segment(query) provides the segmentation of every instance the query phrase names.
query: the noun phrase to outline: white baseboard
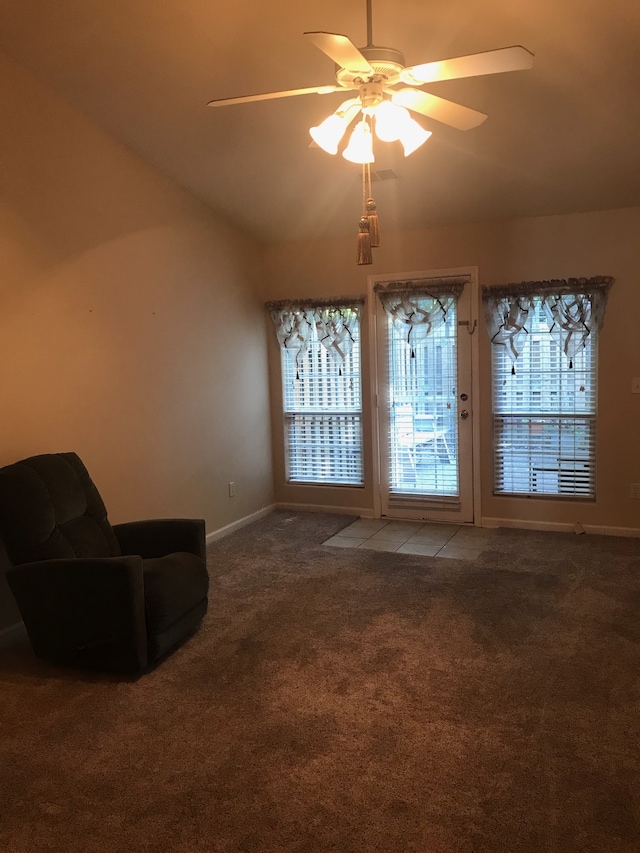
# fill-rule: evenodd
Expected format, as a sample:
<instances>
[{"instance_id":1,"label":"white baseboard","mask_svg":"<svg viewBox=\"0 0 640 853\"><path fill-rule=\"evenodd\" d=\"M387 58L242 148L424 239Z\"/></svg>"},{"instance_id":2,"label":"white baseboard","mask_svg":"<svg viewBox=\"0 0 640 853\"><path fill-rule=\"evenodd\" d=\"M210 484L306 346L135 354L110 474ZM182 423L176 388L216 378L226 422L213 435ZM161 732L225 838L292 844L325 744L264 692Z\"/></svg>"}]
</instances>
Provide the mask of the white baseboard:
<instances>
[{"instance_id":1,"label":"white baseboard","mask_svg":"<svg viewBox=\"0 0 640 853\"><path fill-rule=\"evenodd\" d=\"M374 518L373 510L370 508L362 508L324 505L293 503L282 502L274 504L274 508L293 511L310 512L321 512L335 514L349 515L357 517L370 518Z\"/></svg>"},{"instance_id":2,"label":"white baseboard","mask_svg":"<svg viewBox=\"0 0 640 853\"><path fill-rule=\"evenodd\" d=\"M496 528L500 527L518 529L570 533L581 533L636 538L640 538L640 528L620 527L587 524L579 525L569 523L488 517L481 517L480 526L484 528ZM276 509L282 510L306 512L323 512L371 519L375 517L372 508L362 508L324 505L277 502L254 513L244 517L224 527L210 533L206 537L207 543L223 537L243 527L268 515ZM0 643L3 637L0 631Z\"/></svg>"},{"instance_id":3,"label":"white baseboard","mask_svg":"<svg viewBox=\"0 0 640 853\"><path fill-rule=\"evenodd\" d=\"M585 529L587 533L635 538L640 538L640 528L634 528L614 527L594 525L585 525Z\"/></svg>"},{"instance_id":4,"label":"white baseboard","mask_svg":"<svg viewBox=\"0 0 640 853\"><path fill-rule=\"evenodd\" d=\"M481 526L488 528L496 528L500 527L553 532L580 533L636 538L640 538L640 528L615 527L611 526L582 524L536 521L517 519L507 519L488 517L482 517Z\"/></svg>"},{"instance_id":5,"label":"white baseboard","mask_svg":"<svg viewBox=\"0 0 640 853\"><path fill-rule=\"evenodd\" d=\"M27 635L26 629L23 622L21 621L0 630L0 648L8 646Z\"/></svg>"},{"instance_id":6,"label":"white baseboard","mask_svg":"<svg viewBox=\"0 0 640 853\"><path fill-rule=\"evenodd\" d=\"M275 509L277 505L271 505L257 511L217 530L211 532L206 535L206 542L209 543L225 536L243 527L268 515Z\"/></svg>"}]
</instances>

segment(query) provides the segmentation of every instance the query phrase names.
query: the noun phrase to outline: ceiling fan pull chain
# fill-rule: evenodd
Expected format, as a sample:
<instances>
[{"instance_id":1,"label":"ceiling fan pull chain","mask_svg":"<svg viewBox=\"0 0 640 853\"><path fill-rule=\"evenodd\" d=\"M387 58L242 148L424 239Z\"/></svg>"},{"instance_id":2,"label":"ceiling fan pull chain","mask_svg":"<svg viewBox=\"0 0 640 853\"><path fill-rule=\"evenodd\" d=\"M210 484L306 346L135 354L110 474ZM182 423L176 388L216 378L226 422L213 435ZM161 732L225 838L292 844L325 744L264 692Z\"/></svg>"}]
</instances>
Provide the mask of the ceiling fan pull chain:
<instances>
[{"instance_id":1,"label":"ceiling fan pull chain","mask_svg":"<svg viewBox=\"0 0 640 853\"><path fill-rule=\"evenodd\" d=\"M367 164L367 193L368 197L366 201L366 214L369 224L370 243L372 248L376 248L380 246L380 239L379 218L377 212L376 203L372 196L371 181L371 173L370 164Z\"/></svg>"},{"instance_id":2,"label":"ceiling fan pull chain","mask_svg":"<svg viewBox=\"0 0 640 853\"><path fill-rule=\"evenodd\" d=\"M367 164L362 163L362 215L359 221L359 231L357 241L357 265L364 265L372 264L371 240L370 235L370 225L367 213L366 199L367 199Z\"/></svg>"}]
</instances>

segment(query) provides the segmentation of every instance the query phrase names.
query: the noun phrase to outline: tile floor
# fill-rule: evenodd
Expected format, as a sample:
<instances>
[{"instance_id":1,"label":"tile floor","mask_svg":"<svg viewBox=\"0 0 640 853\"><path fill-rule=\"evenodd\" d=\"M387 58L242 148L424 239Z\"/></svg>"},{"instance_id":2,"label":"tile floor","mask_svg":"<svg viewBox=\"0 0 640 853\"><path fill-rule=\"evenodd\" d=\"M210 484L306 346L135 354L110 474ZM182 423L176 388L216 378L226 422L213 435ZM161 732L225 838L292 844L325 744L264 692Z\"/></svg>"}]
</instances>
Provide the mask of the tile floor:
<instances>
[{"instance_id":1,"label":"tile floor","mask_svg":"<svg viewBox=\"0 0 640 853\"><path fill-rule=\"evenodd\" d=\"M491 529L452 524L378 520L360 518L322 544L330 546L356 548L437 557L473 560L479 556L488 544L495 531Z\"/></svg>"}]
</instances>

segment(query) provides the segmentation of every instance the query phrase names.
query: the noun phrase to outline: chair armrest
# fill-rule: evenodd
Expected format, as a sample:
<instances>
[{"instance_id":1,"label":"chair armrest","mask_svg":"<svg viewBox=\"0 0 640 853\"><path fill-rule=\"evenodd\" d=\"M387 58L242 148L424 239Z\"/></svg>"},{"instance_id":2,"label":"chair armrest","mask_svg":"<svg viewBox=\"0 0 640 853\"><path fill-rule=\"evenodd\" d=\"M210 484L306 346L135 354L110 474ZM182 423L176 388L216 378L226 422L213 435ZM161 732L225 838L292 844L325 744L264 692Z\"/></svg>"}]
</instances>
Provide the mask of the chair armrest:
<instances>
[{"instance_id":1,"label":"chair armrest","mask_svg":"<svg viewBox=\"0 0 640 853\"><path fill-rule=\"evenodd\" d=\"M36 655L67 665L123 672L138 672L147 665L147 646L142 558L133 556L110 558L82 558L56 559L20 564L7 570L7 580L17 603Z\"/></svg>"},{"instance_id":2,"label":"chair armrest","mask_svg":"<svg viewBox=\"0 0 640 853\"><path fill-rule=\"evenodd\" d=\"M206 560L205 529L204 519L172 519L166 518L137 521L114 525L113 529L119 542L123 554L139 555L145 559L155 558L178 552L187 552L199 556L202 560Z\"/></svg>"}]
</instances>

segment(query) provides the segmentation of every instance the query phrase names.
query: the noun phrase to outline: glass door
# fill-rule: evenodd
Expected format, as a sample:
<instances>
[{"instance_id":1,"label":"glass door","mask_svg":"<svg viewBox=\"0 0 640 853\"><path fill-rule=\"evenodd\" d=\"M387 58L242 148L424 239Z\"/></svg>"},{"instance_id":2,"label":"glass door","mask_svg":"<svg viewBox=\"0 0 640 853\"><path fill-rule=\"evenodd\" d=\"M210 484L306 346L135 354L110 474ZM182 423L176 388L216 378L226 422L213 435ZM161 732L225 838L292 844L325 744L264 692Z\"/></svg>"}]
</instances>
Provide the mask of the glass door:
<instances>
[{"instance_id":1,"label":"glass door","mask_svg":"<svg viewBox=\"0 0 640 853\"><path fill-rule=\"evenodd\" d=\"M380 473L380 510L382 517L413 518L463 523L473 522L473 436L471 352L471 334L474 330L470 317L473 276L421 276L410 279L380 283L373 289L376 296L376 339L378 374L378 418Z\"/></svg>"}]
</instances>

